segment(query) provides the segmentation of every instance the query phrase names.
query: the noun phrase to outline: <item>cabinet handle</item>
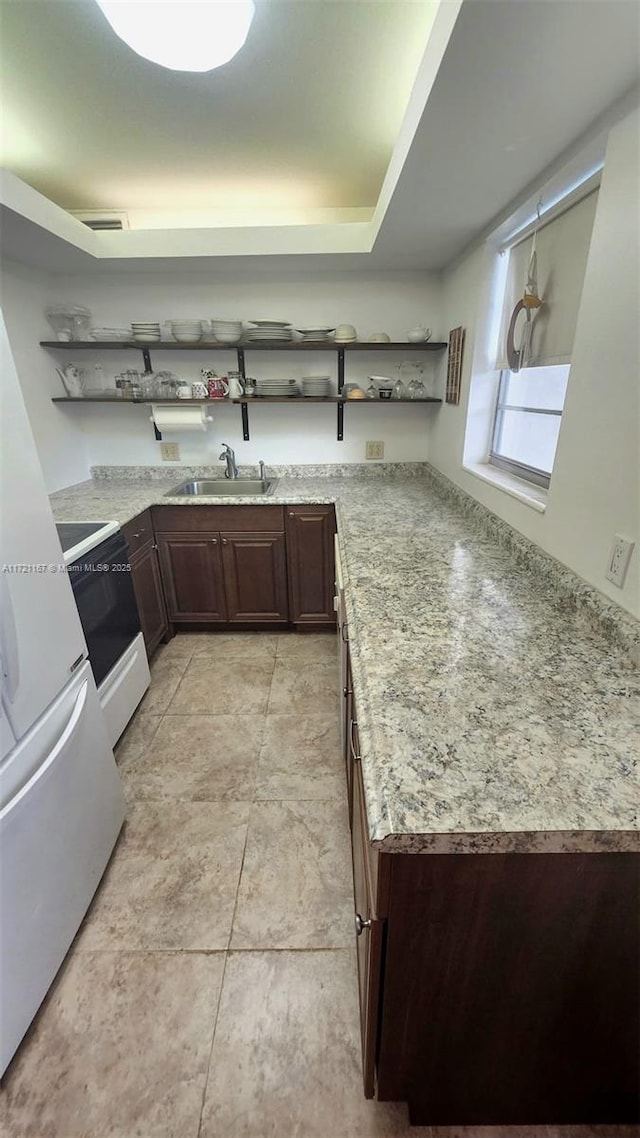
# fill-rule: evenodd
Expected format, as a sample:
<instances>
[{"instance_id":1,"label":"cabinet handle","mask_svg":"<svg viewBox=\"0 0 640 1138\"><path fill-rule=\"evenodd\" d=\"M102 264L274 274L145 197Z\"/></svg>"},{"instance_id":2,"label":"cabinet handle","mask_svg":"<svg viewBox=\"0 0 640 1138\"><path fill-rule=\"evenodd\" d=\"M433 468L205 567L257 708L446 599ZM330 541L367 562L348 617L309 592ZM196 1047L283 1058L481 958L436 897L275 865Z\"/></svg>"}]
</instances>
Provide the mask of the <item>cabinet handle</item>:
<instances>
[{"instance_id":1,"label":"cabinet handle","mask_svg":"<svg viewBox=\"0 0 640 1138\"><path fill-rule=\"evenodd\" d=\"M371 919L363 920L360 914L356 913L355 916L355 925L356 935L359 936L361 935L365 928L370 928L372 924Z\"/></svg>"},{"instance_id":2,"label":"cabinet handle","mask_svg":"<svg viewBox=\"0 0 640 1138\"><path fill-rule=\"evenodd\" d=\"M293 519L295 516L296 515L292 512L289 512L288 516Z\"/></svg>"},{"instance_id":3,"label":"cabinet handle","mask_svg":"<svg viewBox=\"0 0 640 1138\"><path fill-rule=\"evenodd\" d=\"M222 545L226 546L228 543L227 539L222 538L221 541Z\"/></svg>"},{"instance_id":4,"label":"cabinet handle","mask_svg":"<svg viewBox=\"0 0 640 1138\"><path fill-rule=\"evenodd\" d=\"M215 545L217 545L217 539L210 539L210 544Z\"/></svg>"},{"instance_id":5,"label":"cabinet handle","mask_svg":"<svg viewBox=\"0 0 640 1138\"><path fill-rule=\"evenodd\" d=\"M353 690L348 688L349 687L344 687L343 690L343 696L346 698L352 695L353 694Z\"/></svg>"},{"instance_id":6,"label":"cabinet handle","mask_svg":"<svg viewBox=\"0 0 640 1138\"><path fill-rule=\"evenodd\" d=\"M159 548L160 547L156 544L153 544L152 548L157 551Z\"/></svg>"},{"instance_id":7,"label":"cabinet handle","mask_svg":"<svg viewBox=\"0 0 640 1138\"><path fill-rule=\"evenodd\" d=\"M349 643L348 631L348 627L346 622L344 622L341 627L341 638L344 643Z\"/></svg>"},{"instance_id":8,"label":"cabinet handle","mask_svg":"<svg viewBox=\"0 0 640 1138\"><path fill-rule=\"evenodd\" d=\"M356 752L354 744L354 730L357 726L357 721L351 719L350 730L350 750L353 757L354 762L361 762L361 756Z\"/></svg>"},{"instance_id":9,"label":"cabinet handle","mask_svg":"<svg viewBox=\"0 0 640 1138\"><path fill-rule=\"evenodd\" d=\"M137 539L142 535L139 533L133 533L132 536L133 539Z\"/></svg>"}]
</instances>

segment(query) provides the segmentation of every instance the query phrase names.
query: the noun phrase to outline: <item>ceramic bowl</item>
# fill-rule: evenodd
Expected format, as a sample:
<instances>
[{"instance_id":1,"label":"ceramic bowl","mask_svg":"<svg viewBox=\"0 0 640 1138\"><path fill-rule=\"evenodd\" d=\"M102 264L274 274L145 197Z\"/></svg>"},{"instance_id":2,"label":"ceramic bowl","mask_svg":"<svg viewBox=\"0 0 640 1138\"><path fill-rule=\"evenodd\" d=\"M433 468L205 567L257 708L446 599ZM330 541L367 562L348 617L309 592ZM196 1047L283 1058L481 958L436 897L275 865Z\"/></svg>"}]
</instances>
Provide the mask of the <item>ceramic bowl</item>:
<instances>
[{"instance_id":1,"label":"ceramic bowl","mask_svg":"<svg viewBox=\"0 0 640 1138\"><path fill-rule=\"evenodd\" d=\"M357 335L355 327L350 324L340 324L336 326L334 339L337 341L351 341L355 340Z\"/></svg>"}]
</instances>

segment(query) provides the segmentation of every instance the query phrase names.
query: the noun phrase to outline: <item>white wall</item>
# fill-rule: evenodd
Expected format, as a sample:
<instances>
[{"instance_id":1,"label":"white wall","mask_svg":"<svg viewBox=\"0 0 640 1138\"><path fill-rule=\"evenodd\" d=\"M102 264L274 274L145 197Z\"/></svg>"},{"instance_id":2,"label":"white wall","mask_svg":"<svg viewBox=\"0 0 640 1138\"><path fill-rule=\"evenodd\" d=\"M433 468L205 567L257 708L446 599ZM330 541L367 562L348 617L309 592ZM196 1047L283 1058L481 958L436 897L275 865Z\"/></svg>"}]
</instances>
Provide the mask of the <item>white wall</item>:
<instances>
[{"instance_id":1,"label":"white wall","mask_svg":"<svg viewBox=\"0 0 640 1138\"><path fill-rule=\"evenodd\" d=\"M640 616L640 547L635 550L623 591L605 579L605 570L614 534L619 533L640 544L639 330L639 284L638 141L640 129L639 113L635 111L611 130L587 266L573 351L573 361L554 470L545 513L540 513L462 469L466 419L484 415L486 385L491 382L488 301L496 259L484 249L478 249L443 279L444 327L464 324L467 332L462 401L458 407L444 406L435 422L431 436L430 461L466 491L623 607Z\"/></svg>"},{"instance_id":2,"label":"white wall","mask_svg":"<svg viewBox=\"0 0 640 1138\"><path fill-rule=\"evenodd\" d=\"M51 403L52 396L63 394L61 382L54 369L61 362L39 347L38 341L51 335L43 313L52 296L52 285L46 274L22 265L4 262L2 269L2 303L9 339L19 376L47 487L50 492L87 478L89 467L87 441L80 422L64 412L61 406Z\"/></svg>"},{"instance_id":3,"label":"white wall","mask_svg":"<svg viewBox=\"0 0 640 1138\"><path fill-rule=\"evenodd\" d=\"M95 325L120 326L138 320L163 320L184 316L207 319L213 316L291 320L295 325L353 323L361 339L384 330L394 339L406 339L406 332L418 322L429 324L436 339L442 332L439 305L440 289L437 277L420 273L329 276L320 272L292 279L269 274L253 279L222 277L212 273L130 274L120 271L107 274L58 276L47 281L48 299L84 303L92 309ZM387 406L345 407L345 441L336 441L336 406L276 404L250 407L250 442L243 442L239 407L215 405L213 427L202 434L165 434L166 440L179 442L181 462L197 464L217 461L222 440L233 446L241 463L277 463L362 462L366 439L385 441L385 461L425 461L431 424L438 411L433 407ZM64 412L69 426L82 432L90 464L158 464L162 459L149 421L149 408L96 406L69 406ZM253 352L246 354L248 372L258 377L278 375L298 378L304 373L331 374L337 384L336 352L293 355ZM199 368L209 365L220 374L237 366L235 352L152 352L153 367L172 370L188 381L199 378ZM395 378L402 354L360 353L347 358L347 380L367 384L367 374L389 374ZM100 361L110 373L143 366L140 352L102 353L97 349L81 356L84 367ZM41 317L39 326L21 330L32 344L49 333ZM434 379L435 355L411 356L427 360L427 375Z\"/></svg>"}]
</instances>

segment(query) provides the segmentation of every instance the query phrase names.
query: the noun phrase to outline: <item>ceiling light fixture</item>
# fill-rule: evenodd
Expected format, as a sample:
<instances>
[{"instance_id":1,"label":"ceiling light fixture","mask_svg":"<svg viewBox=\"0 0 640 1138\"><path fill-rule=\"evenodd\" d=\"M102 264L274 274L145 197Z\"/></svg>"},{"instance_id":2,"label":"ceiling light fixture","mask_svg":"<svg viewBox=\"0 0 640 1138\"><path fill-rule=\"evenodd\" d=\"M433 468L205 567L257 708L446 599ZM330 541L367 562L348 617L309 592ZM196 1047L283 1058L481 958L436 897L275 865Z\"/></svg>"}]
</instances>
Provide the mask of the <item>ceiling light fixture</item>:
<instances>
[{"instance_id":1,"label":"ceiling light fixture","mask_svg":"<svg viewBox=\"0 0 640 1138\"><path fill-rule=\"evenodd\" d=\"M139 55L165 68L182 71L205 72L227 63L244 46L254 13L254 3L250 0L142 0L96 0L115 33Z\"/></svg>"}]
</instances>

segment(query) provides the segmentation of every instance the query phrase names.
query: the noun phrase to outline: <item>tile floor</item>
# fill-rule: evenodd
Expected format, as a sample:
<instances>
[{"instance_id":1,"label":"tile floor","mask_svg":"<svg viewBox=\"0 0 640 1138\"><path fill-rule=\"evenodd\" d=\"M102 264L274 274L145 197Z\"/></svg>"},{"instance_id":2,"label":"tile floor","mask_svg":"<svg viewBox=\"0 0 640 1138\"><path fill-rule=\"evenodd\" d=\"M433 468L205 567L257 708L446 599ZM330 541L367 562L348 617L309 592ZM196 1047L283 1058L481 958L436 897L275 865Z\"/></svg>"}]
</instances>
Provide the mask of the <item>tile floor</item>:
<instances>
[{"instance_id":1,"label":"tile floor","mask_svg":"<svg viewBox=\"0 0 640 1138\"><path fill-rule=\"evenodd\" d=\"M614 1128L409 1128L405 1106L364 1101L361 1091L356 972L352 927L351 864L337 720L336 646L333 636L282 634L207 635L181 634L159 651L152 667L152 685L116 752L128 799L127 821L99 891L50 994L5 1077L0 1098L0 1134L5 1138L464 1138L614 1138Z\"/></svg>"}]
</instances>

